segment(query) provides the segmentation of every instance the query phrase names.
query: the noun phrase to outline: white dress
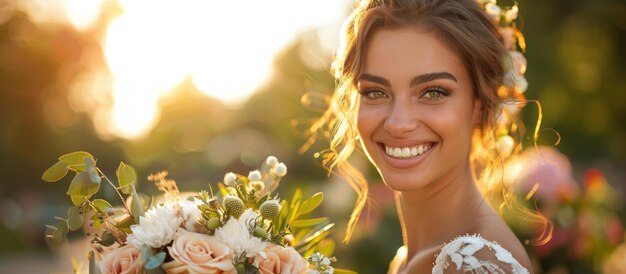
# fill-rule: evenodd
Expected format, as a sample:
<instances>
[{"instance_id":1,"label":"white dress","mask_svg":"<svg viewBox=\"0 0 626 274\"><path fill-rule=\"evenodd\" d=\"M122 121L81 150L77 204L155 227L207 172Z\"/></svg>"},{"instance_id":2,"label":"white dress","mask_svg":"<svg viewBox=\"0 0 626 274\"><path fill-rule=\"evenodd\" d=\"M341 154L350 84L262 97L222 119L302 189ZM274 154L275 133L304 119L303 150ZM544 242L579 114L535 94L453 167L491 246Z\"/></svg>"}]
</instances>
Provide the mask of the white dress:
<instances>
[{"instance_id":1,"label":"white dress","mask_svg":"<svg viewBox=\"0 0 626 274\"><path fill-rule=\"evenodd\" d=\"M513 257L511 253L498 244L487 240L478 235L466 235L457 238L443 246L440 252L437 256L432 271L433 274L442 274L448 271L456 273L500 273L527 274L530 272L525 268ZM406 259L406 247L401 247L396 256L390 264L389 270L388 274L398 272L402 264Z\"/></svg>"}]
</instances>

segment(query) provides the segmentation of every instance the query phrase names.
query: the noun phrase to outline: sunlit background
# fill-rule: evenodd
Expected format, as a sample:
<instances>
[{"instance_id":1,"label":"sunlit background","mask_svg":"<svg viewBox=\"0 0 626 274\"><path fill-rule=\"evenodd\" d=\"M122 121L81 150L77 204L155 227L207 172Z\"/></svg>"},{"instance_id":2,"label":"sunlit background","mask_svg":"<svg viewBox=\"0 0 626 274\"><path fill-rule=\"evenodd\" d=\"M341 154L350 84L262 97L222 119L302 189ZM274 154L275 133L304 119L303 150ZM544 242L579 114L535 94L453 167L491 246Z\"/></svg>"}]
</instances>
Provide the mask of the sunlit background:
<instances>
[{"instance_id":1,"label":"sunlit background","mask_svg":"<svg viewBox=\"0 0 626 274\"><path fill-rule=\"evenodd\" d=\"M273 153L290 166L289 182L297 183L309 192L324 191L327 195L323 210L338 224L335 234L341 239L355 196L338 178L328 178L313 153L325 149L323 140L303 155L296 151L306 141L302 131L320 114L323 96L331 92L335 83L328 71L342 22L352 8L353 0L277 0L255 1L137 0L0 0L0 273L71 273L71 258L84 259L80 248L51 251L43 240L43 228L70 205L64 194L68 183L47 184L40 180L41 173L63 153L83 149L95 155L105 172L114 173L116 165L122 160L136 167L141 177L166 169L183 190L198 190L221 179L225 171L245 173L257 166L263 158ZM537 191L556 226L554 240L542 247L528 247L536 267L546 273L599 273L610 255L626 257L623 225L626 218L623 201L626 178L626 52L626 2L619 0L585 1L518 1L527 42L529 97L543 102L543 127L556 129L562 135L562 143L546 152L558 165L549 169L553 183ZM359 154L354 159L372 181L372 202L351 246L338 246L339 265L365 273L384 273L400 242L391 195ZM531 125L538 113L531 106L523 113ZM519 174L520 180L534 180L528 168ZM318 100L305 105L300 100L305 93ZM532 167L534 156L529 152L521 158ZM141 188L145 193L157 193L147 182ZM286 193L294 186L284 185Z\"/></svg>"}]
</instances>

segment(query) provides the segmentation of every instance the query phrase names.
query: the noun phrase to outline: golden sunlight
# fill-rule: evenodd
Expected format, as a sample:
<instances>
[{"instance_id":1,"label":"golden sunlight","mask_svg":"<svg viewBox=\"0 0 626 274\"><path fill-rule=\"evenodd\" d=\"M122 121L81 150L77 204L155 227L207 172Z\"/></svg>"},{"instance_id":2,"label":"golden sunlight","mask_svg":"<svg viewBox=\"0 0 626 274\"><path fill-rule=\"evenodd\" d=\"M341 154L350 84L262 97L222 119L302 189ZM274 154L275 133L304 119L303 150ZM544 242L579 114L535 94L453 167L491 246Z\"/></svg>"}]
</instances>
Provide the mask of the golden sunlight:
<instances>
[{"instance_id":1,"label":"golden sunlight","mask_svg":"<svg viewBox=\"0 0 626 274\"><path fill-rule=\"evenodd\" d=\"M110 110L111 130L116 135L126 138L138 138L147 134L158 119L158 98L166 94L189 76L199 90L228 104L238 104L247 99L251 93L265 82L271 74L272 63L276 54L305 29L332 24L340 24L345 16L346 2L329 0L321 1L295 1L291 0L265 1L215 1L170 0L151 1L129 0L119 2L124 12L109 25L104 46L106 58L115 83L113 92L114 104Z\"/></svg>"}]
</instances>

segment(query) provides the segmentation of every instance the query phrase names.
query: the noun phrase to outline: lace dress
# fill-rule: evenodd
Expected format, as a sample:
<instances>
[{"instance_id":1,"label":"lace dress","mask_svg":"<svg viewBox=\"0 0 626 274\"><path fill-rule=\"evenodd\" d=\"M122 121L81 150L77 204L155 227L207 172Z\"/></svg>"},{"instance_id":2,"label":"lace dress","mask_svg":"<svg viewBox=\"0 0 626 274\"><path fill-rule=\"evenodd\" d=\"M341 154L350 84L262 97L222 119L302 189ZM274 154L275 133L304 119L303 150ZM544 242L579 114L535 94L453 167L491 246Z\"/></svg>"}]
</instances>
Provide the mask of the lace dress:
<instances>
[{"instance_id":1,"label":"lace dress","mask_svg":"<svg viewBox=\"0 0 626 274\"><path fill-rule=\"evenodd\" d=\"M491 242L477 235L466 235L457 238L451 242L444 245L440 252L437 256L432 271L433 274L442 274L449 270L455 273L501 273L526 274L530 272L525 268L513 257L511 253L495 242ZM388 274L397 273L401 266L406 259L406 246L398 249L398 253L390 264L389 270Z\"/></svg>"}]
</instances>

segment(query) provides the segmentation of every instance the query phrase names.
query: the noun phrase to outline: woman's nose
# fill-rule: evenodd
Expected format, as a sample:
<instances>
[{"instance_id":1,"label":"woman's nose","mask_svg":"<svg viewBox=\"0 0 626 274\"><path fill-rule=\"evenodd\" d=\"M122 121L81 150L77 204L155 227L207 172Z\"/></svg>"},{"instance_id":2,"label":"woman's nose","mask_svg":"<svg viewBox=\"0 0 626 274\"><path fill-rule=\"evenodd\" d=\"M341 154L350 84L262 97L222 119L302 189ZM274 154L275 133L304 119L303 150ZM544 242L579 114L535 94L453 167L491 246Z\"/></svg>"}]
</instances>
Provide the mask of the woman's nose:
<instances>
[{"instance_id":1,"label":"woman's nose","mask_svg":"<svg viewBox=\"0 0 626 274\"><path fill-rule=\"evenodd\" d=\"M419 124L417 117L417 113L409 101L410 100L403 100L401 101L395 101L390 108L388 115L384 124L384 129L392 135L398 137L402 137L418 128Z\"/></svg>"}]
</instances>

